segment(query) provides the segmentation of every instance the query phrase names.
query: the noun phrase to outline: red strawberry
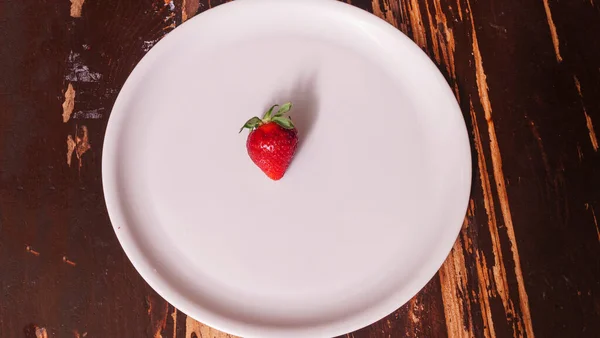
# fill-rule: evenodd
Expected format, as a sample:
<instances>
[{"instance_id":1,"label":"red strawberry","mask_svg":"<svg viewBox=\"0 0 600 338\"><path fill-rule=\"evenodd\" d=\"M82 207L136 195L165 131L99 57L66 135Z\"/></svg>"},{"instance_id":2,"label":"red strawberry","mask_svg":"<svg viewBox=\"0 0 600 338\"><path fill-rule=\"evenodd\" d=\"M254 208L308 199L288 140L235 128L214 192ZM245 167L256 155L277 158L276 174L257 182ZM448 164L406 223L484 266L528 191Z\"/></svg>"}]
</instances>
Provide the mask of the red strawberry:
<instances>
[{"instance_id":1,"label":"red strawberry","mask_svg":"<svg viewBox=\"0 0 600 338\"><path fill-rule=\"evenodd\" d=\"M286 103L280 107L278 111L273 115L273 111L278 105L271 107L264 115L262 119L258 117L254 117L247 121L240 131L240 132L245 128L251 129L247 141L247 150L250 157L255 164L270 178L277 181L283 177L295 153L298 141L297 131L290 118L282 116L292 108L292 103Z\"/></svg>"}]
</instances>

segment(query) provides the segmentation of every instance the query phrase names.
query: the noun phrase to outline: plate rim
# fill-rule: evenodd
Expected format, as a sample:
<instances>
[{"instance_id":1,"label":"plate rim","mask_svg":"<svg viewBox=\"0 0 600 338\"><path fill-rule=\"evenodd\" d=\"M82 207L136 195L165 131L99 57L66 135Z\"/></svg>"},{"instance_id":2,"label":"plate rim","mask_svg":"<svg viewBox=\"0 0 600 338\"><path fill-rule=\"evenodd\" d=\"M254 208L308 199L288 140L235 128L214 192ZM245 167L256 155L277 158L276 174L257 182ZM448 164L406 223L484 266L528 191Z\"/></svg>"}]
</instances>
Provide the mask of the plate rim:
<instances>
[{"instance_id":1,"label":"plate rim","mask_svg":"<svg viewBox=\"0 0 600 338\"><path fill-rule=\"evenodd\" d=\"M121 88L108 120L102 150L102 183L105 202L112 227L125 254L141 277L162 297L181 311L205 324L218 330L239 336L266 337L333 337L357 330L381 320L405 304L421 290L437 273L449 254L459 234L468 205L472 182L472 155L469 136L464 116L448 83L433 61L409 38L399 30L384 20L368 12L354 6L334 0L239 0L223 4L199 14L185 22L161 39L137 64ZM167 281L156 273L148 259L135 241L135 236L127 230L126 219L119 201L122 198L118 192L115 154L117 154L120 125L126 116L123 107L127 98L141 80L140 76L147 67L167 45L167 41L174 41L177 36L194 26L189 23L198 21L210 15L224 15L230 8L242 6L262 8L274 4L289 6L316 6L316 10L323 9L344 11L344 15L355 16L400 39L406 47L417 51L430 67L432 72L444 83L444 90L455 104L453 109L459 116L462 121L462 146L465 152L464 166L466 182L462 196L456 197L462 200L461 219L448 221L450 227L454 227L456 235L452 239L442 238L439 242L435 256L428 261L437 263L422 267L418 277L411 279L404 288L400 288L390 293L386 299L369 308L333 322L328 322L322 325L299 329L295 327L277 327L248 323L222 316L198 304L191 302L171 287Z\"/></svg>"}]
</instances>

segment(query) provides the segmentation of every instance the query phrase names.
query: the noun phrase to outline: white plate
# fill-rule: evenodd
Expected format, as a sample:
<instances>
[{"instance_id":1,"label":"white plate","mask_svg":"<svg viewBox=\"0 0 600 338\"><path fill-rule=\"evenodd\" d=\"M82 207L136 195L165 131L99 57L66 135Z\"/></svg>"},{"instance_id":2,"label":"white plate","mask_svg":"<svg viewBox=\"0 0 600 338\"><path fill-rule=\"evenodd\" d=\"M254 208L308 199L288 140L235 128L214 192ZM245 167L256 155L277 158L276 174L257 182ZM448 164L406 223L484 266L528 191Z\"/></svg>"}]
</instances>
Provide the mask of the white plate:
<instances>
[{"instance_id":1,"label":"white plate","mask_svg":"<svg viewBox=\"0 0 600 338\"><path fill-rule=\"evenodd\" d=\"M441 74L421 50L392 26L364 11L333 1L242 0L223 5L188 21L157 44L138 65L125 84L112 111L104 144L103 179L107 206L116 234L129 258L146 281L168 301L191 316L217 329L248 337L330 337L361 328L389 314L415 295L437 271L452 247L461 226L469 196L471 172L470 151L465 124L455 98ZM237 133L248 117L261 114L269 105L291 101L296 105L291 114L302 138L299 150L285 177L277 183L270 180L250 161L245 148L246 132Z\"/></svg>"}]
</instances>

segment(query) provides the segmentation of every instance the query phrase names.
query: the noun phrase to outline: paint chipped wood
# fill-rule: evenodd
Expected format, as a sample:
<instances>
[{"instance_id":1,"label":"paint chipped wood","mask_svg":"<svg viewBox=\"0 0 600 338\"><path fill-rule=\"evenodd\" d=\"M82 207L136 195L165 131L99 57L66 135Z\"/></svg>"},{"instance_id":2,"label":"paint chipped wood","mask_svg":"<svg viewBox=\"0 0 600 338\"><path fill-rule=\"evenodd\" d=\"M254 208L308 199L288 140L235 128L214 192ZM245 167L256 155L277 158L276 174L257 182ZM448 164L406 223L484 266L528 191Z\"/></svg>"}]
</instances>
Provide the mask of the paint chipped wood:
<instances>
[{"instance_id":1,"label":"paint chipped wood","mask_svg":"<svg viewBox=\"0 0 600 338\"><path fill-rule=\"evenodd\" d=\"M475 337L474 327L470 319L473 314L471 308L469 300L464 297L468 295L469 288L467 284L468 281L466 264L463 252L463 244L460 239L455 244L449 256L438 273L442 287L442 293L446 325L449 333L449 337Z\"/></svg>"},{"instance_id":2,"label":"paint chipped wood","mask_svg":"<svg viewBox=\"0 0 600 338\"><path fill-rule=\"evenodd\" d=\"M551 37L557 62L562 62L562 57L560 51L560 44L558 35L556 27L554 21L552 17L552 12L549 4L549 0L543 0L544 8Z\"/></svg>"},{"instance_id":3,"label":"paint chipped wood","mask_svg":"<svg viewBox=\"0 0 600 338\"><path fill-rule=\"evenodd\" d=\"M197 13L200 6L200 2L197 0L183 0L182 7L182 22L186 21Z\"/></svg>"},{"instance_id":4,"label":"paint chipped wood","mask_svg":"<svg viewBox=\"0 0 600 338\"><path fill-rule=\"evenodd\" d=\"M63 262L73 267L75 267L77 264L74 262L70 260L65 256L63 256L62 259Z\"/></svg>"},{"instance_id":5,"label":"paint chipped wood","mask_svg":"<svg viewBox=\"0 0 600 338\"><path fill-rule=\"evenodd\" d=\"M188 316L186 320L186 329L185 338L200 338L204 337L221 338L236 338L236 336L230 335L214 329L199 322Z\"/></svg>"},{"instance_id":6,"label":"paint chipped wood","mask_svg":"<svg viewBox=\"0 0 600 338\"><path fill-rule=\"evenodd\" d=\"M70 13L71 17L76 18L80 18L82 14L82 10L85 0L70 0L71 2Z\"/></svg>"},{"instance_id":7,"label":"paint chipped wood","mask_svg":"<svg viewBox=\"0 0 600 338\"><path fill-rule=\"evenodd\" d=\"M48 338L48 334L46 328L36 328L35 332L36 338Z\"/></svg>"},{"instance_id":8,"label":"paint chipped wood","mask_svg":"<svg viewBox=\"0 0 600 338\"><path fill-rule=\"evenodd\" d=\"M584 114L586 122L586 126L588 129L589 133L589 137L594 151L598 151L599 146L594 127L591 117L589 116L585 110L584 109Z\"/></svg>"},{"instance_id":9,"label":"paint chipped wood","mask_svg":"<svg viewBox=\"0 0 600 338\"><path fill-rule=\"evenodd\" d=\"M177 335L177 309L175 308L171 314L172 319L173 323L173 328L172 337L176 337Z\"/></svg>"},{"instance_id":10,"label":"paint chipped wood","mask_svg":"<svg viewBox=\"0 0 600 338\"><path fill-rule=\"evenodd\" d=\"M26 250L29 254L30 253L35 256L40 256L40 253L33 249L29 246L26 246Z\"/></svg>"},{"instance_id":11,"label":"paint chipped wood","mask_svg":"<svg viewBox=\"0 0 600 338\"><path fill-rule=\"evenodd\" d=\"M397 13L397 7L398 3L397 1L383 0L373 0L372 3L373 10L373 14L374 14L383 19L392 25L398 28L398 23L394 13Z\"/></svg>"},{"instance_id":12,"label":"paint chipped wood","mask_svg":"<svg viewBox=\"0 0 600 338\"><path fill-rule=\"evenodd\" d=\"M417 0L411 0L408 4L408 9L411 26L414 42L422 48L426 48L427 44L426 33L420 8L419 1Z\"/></svg>"},{"instance_id":13,"label":"paint chipped wood","mask_svg":"<svg viewBox=\"0 0 600 338\"><path fill-rule=\"evenodd\" d=\"M580 82L577 76L572 76L581 102L584 115L586 123L586 126L588 130L590 140L594 151L598 151L599 146L594 127L593 122L590 116L587 111L583 102L583 96Z\"/></svg>"},{"instance_id":14,"label":"paint chipped wood","mask_svg":"<svg viewBox=\"0 0 600 338\"><path fill-rule=\"evenodd\" d=\"M86 126L80 126L77 131L77 135L75 139L76 144L75 151L79 164L80 168L82 164L82 157L87 151L91 149L91 146L89 140L89 135L88 130Z\"/></svg>"},{"instance_id":15,"label":"paint chipped wood","mask_svg":"<svg viewBox=\"0 0 600 338\"><path fill-rule=\"evenodd\" d=\"M167 322L169 309L169 304L157 295L153 293L147 296L145 300L147 307L147 314L149 318L150 322L148 336L155 338L163 338L163 333L167 334L166 329Z\"/></svg>"},{"instance_id":16,"label":"paint chipped wood","mask_svg":"<svg viewBox=\"0 0 600 338\"><path fill-rule=\"evenodd\" d=\"M76 93L71 83L69 83L64 95L64 101L62 105L63 113L62 112L63 121L64 123L68 122L74 109L74 105L75 97Z\"/></svg>"},{"instance_id":17,"label":"paint chipped wood","mask_svg":"<svg viewBox=\"0 0 600 338\"><path fill-rule=\"evenodd\" d=\"M600 228L598 224L598 220L597 220L595 212L593 207L589 207L588 203L587 205L586 203L586 209L589 209L591 212L593 220L596 230L598 236L598 240L600 243Z\"/></svg>"},{"instance_id":18,"label":"paint chipped wood","mask_svg":"<svg viewBox=\"0 0 600 338\"><path fill-rule=\"evenodd\" d=\"M491 160L497 195L508 238L510 242L510 247L514 264L514 272L516 276L519 299L520 309L522 320L527 337L534 338L533 327L530 312L527 291L525 288L518 248L505 182L506 182L502 166L502 160L493 119L492 118L492 108L488 92L488 87L484 70L482 56L480 52L476 30L470 3L467 1L468 7L470 12L472 41L478 92L481 105L485 115L490 143ZM510 306L510 302L505 301L505 309L510 316L512 310ZM498 272L499 277L504 280L502 272ZM518 326L515 330L515 335L520 331ZM507 290L502 289L499 291L501 295ZM516 325L521 325L518 321ZM500 249L495 252L501 252Z\"/></svg>"},{"instance_id":19,"label":"paint chipped wood","mask_svg":"<svg viewBox=\"0 0 600 338\"><path fill-rule=\"evenodd\" d=\"M595 187L599 172L597 130L600 109L600 47L588 38L600 30L600 21L594 1L560 1L520 2L449 0L349 0L345 1L373 13L408 35L439 66L459 101L471 136L474 166L472 196L461 233L437 277L405 305L377 323L344 336L349 338L418 337L559 337L600 336L595 307L599 272L589 267L600 266L597 212L600 193ZM3 268L0 283L7 292L0 299L0 337L78 336L110 337L217 338L230 337L192 319L153 293L125 257L113 233L102 196L100 155L105 127L119 89L138 61L166 34L198 13L227 2L223 0L84 1L69 0L57 7L47 2L33 8L25 1L13 1L7 10L4 33L11 46L10 55L0 54L3 75L0 79L0 261ZM69 170L73 160L80 173ZM29 311L13 311L24 306Z\"/></svg>"},{"instance_id":20,"label":"paint chipped wood","mask_svg":"<svg viewBox=\"0 0 600 338\"><path fill-rule=\"evenodd\" d=\"M72 162L73 154L77 145L77 144L72 135L68 135L67 140L67 151L66 155L67 159L66 161L68 166L70 167Z\"/></svg>"}]
</instances>

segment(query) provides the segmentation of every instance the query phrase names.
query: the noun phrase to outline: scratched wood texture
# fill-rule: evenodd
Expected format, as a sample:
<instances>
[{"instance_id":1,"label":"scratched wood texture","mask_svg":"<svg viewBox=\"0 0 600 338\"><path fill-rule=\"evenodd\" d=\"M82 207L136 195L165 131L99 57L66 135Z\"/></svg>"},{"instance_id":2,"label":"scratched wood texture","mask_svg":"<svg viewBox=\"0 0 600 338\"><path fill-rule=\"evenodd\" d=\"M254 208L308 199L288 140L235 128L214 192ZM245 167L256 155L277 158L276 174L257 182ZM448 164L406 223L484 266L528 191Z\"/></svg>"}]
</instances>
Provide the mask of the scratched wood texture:
<instances>
[{"instance_id":1,"label":"scratched wood texture","mask_svg":"<svg viewBox=\"0 0 600 338\"><path fill-rule=\"evenodd\" d=\"M600 126L600 8L595 0L347 0L352 4L375 14L407 34L434 60L457 95L470 133L474 167L472 197L462 231L446 263L424 289L407 304L379 322L347 336L356 337L600 337L600 184L600 165L596 132ZM0 337L109 337L218 338L230 336L196 322L158 296L138 275L122 251L110 225L101 190L101 160L103 136L112 105L128 74L151 47L171 30L198 13L220 4L221 0L0 0Z\"/></svg>"}]
</instances>

